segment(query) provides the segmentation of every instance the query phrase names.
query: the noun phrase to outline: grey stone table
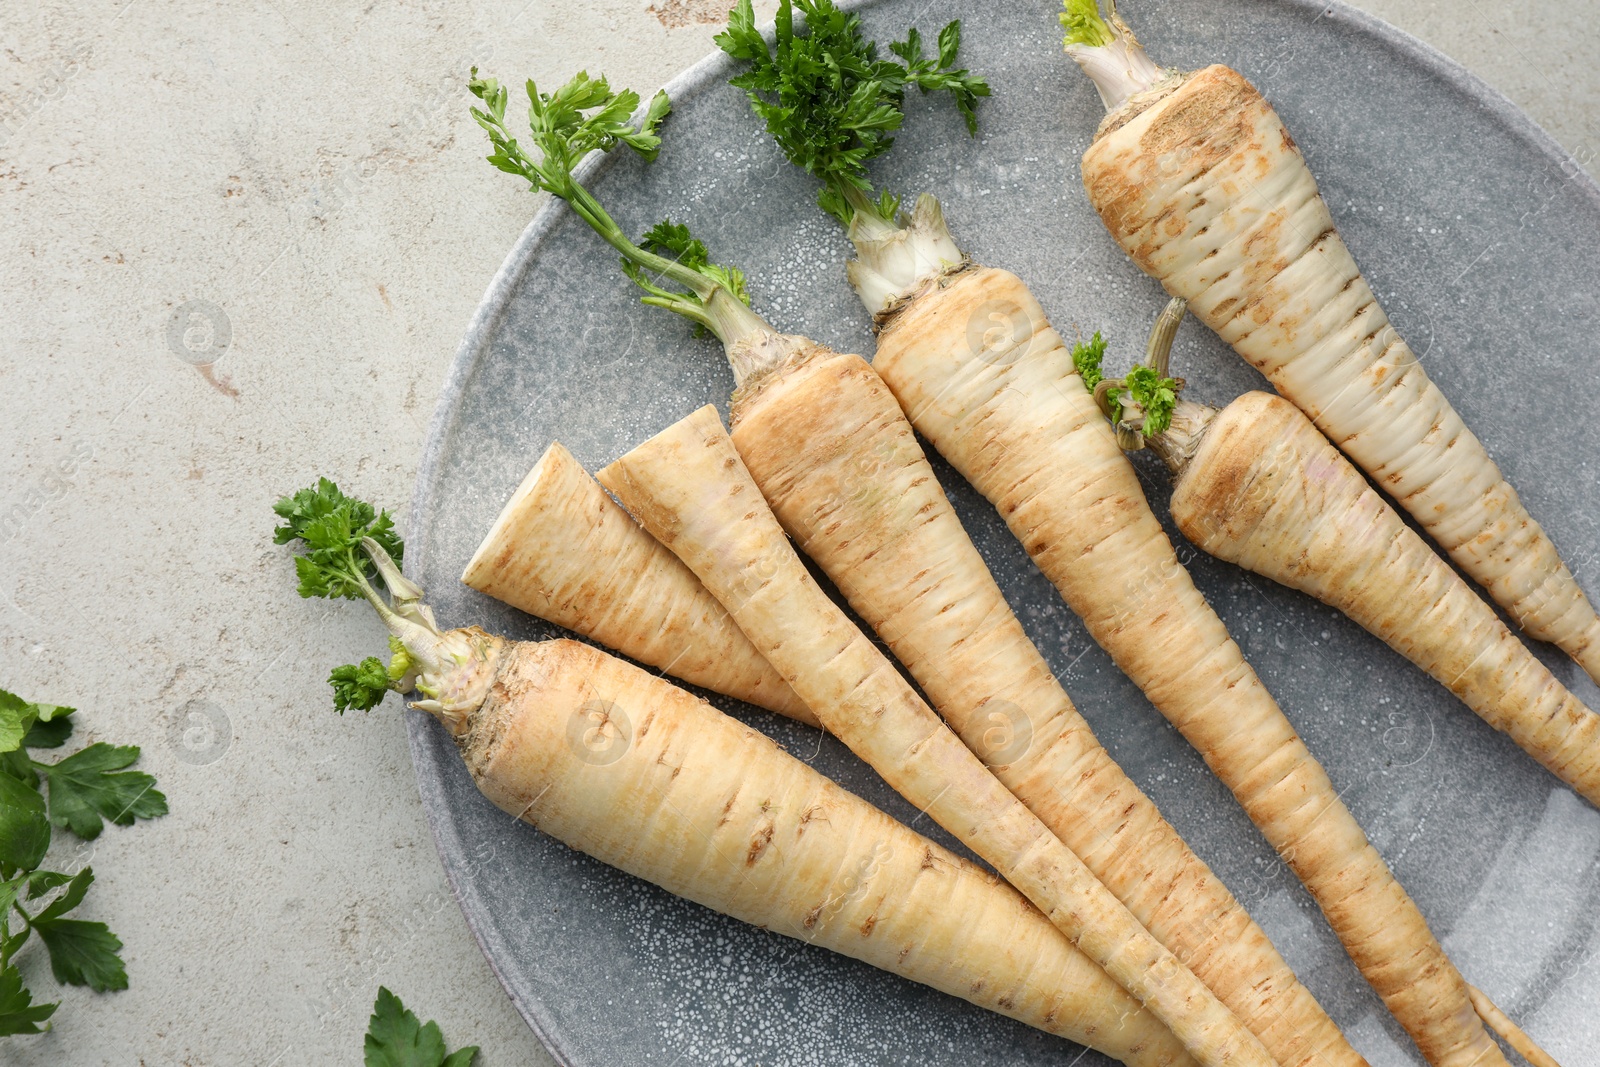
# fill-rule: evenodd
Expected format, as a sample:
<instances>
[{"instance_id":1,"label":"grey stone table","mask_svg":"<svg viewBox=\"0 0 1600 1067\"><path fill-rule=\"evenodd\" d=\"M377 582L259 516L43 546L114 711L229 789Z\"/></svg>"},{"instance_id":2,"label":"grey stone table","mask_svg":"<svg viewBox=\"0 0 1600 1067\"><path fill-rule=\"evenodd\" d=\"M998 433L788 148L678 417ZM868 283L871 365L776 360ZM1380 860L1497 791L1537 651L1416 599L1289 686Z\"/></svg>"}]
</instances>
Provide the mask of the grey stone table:
<instances>
[{"instance_id":1,"label":"grey stone table","mask_svg":"<svg viewBox=\"0 0 1600 1067\"><path fill-rule=\"evenodd\" d=\"M726 0L490 0L353 3L264 0L227 11L171 0L15 0L0 9L0 427L0 687L79 708L86 738L139 744L174 808L164 820L103 835L91 855L100 879L85 911L122 935L133 988L106 997L69 989L52 1035L0 1043L7 1064L354 1064L376 986L387 983L456 1042L482 1044L484 1066L549 1062L504 996L450 899L421 811L395 708L335 721L322 682L329 665L373 652L379 632L361 610L295 599L283 553L269 545L271 499L324 471L366 496L403 510L437 389L461 331L490 276L538 203L487 172L462 89L471 65L555 80L584 65L632 86L653 87L705 53ZM1360 3L1455 57L1521 105L1594 174L1600 139L1600 26L1554 0L1505 7L1478 0ZM34 959L29 975L48 994L49 973Z\"/></svg>"}]
</instances>

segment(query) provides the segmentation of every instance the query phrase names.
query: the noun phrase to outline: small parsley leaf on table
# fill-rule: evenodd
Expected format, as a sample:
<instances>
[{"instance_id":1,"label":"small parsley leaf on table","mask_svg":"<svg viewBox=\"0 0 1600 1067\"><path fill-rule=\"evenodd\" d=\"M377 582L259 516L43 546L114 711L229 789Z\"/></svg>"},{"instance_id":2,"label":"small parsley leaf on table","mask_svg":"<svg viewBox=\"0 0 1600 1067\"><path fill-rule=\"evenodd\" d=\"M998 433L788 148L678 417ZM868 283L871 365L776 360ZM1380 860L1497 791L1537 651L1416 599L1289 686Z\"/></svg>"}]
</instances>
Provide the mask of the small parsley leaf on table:
<instances>
[{"instance_id":1,"label":"small parsley leaf on table","mask_svg":"<svg viewBox=\"0 0 1600 1067\"><path fill-rule=\"evenodd\" d=\"M151 818L166 814L168 810L165 796L155 788L156 779L147 773L122 770L140 758L137 746L113 746L102 742L90 746L53 764L38 764L37 768L48 780L50 821L59 828L67 828L86 840L94 840L103 830L102 818L123 826L130 825L138 818Z\"/></svg>"},{"instance_id":2,"label":"small parsley leaf on table","mask_svg":"<svg viewBox=\"0 0 1600 1067\"><path fill-rule=\"evenodd\" d=\"M49 1027L39 1027L59 1008L59 1003L33 1004L31 994L23 985L20 971L14 964L0 968L0 1036L43 1033Z\"/></svg>"},{"instance_id":3,"label":"small parsley leaf on table","mask_svg":"<svg viewBox=\"0 0 1600 1067\"><path fill-rule=\"evenodd\" d=\"M417 1016L403 1005L400 999L385 987L380 987L364 1044L365 1067L470 1067L479 1050L477 1046L469 1046L447 1054L442 1033L436 1022L421 1023Z\"/></svg>"}]
</instances>

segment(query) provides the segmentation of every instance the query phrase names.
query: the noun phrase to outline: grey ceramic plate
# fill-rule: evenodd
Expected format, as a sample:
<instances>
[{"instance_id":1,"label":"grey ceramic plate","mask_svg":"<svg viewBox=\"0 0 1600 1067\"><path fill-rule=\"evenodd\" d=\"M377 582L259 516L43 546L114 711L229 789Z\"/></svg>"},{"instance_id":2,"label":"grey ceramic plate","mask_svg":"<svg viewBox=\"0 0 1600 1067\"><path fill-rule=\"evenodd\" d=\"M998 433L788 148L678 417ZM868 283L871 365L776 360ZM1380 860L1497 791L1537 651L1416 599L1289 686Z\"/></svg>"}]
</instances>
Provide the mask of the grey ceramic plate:
<instances>
[{"instance_id":1,"label":"grey ceramic plate","mask_svg":"<svg viewBox=\"0 0 1600 1067\"><path fill-rule=\"evenodd\" d=\"M1591 328L1600 318L1600 191L1552 141L1499 96L1431 49L1349 8L1284 0L1171 0L1129 12L1157 61L1191 68L1221 60L1247 73L1276 105L1305 151L1344 234L1402 331L1508 472L1590 590L1600 594L1600 503L1592 438L1564 413L1600 409ZM1102 1062L1078 1048L853 962L730 921L593 862L500 813L477 793L444 733L415 712L408 722L419 785L451 883L488 959L530 1024L564 1064L1062 1064ZM1571 1067L1600 1063L1599 816L1377 640L1326 608L1193 552L1175 536L1197 579L1461 967ZM533 639L555 630L469 591L457 577L508 495L553 438L593 470L708 400L724 406L732 382L718 351L669 314L640 306L609 250L562 208L544 210L516 243L470 326L442 396L416 486L409 561L444 620ZM1130 362L1164 296L1121 255L1086 204L1076 164L1102 111L1092 87L1061 54L1053 3L888 0L862 9L869 31L889 39L914 21L929 35L951 17L965 18L964 61L994 83L979 140L968 140L950 109L913 98L907 133L877 173L900 192L935 191L965 249L1027 278L1059 327L1105 331L1119 366ZM1421 1061L1329 934L1314 906L1196 756L1095 646L982 499L935 460L948 492L1021 617L1106 745L1259 919L1300 975L1377 1067ZM811 183L780 160L713 58L673 83L677 109L657 164L624 158L593 173L594 188L626 229L638 233L665 214L690 223L716 254L748 270L758 308L777 324L847 351L871 353L868 321L842 278L847 242L810 203ZM792 724L719 700L837 780L903 818L915 815L840 746ZM1224 402L1261 381L1212 335L1193 323L1181 332L1176 356L1197 398ZM1597 692L1568 661L1540 652L1591 704ZM1152 503L1164 514L1166 479L1145 465Z\"/></svg>"}]
</instances>

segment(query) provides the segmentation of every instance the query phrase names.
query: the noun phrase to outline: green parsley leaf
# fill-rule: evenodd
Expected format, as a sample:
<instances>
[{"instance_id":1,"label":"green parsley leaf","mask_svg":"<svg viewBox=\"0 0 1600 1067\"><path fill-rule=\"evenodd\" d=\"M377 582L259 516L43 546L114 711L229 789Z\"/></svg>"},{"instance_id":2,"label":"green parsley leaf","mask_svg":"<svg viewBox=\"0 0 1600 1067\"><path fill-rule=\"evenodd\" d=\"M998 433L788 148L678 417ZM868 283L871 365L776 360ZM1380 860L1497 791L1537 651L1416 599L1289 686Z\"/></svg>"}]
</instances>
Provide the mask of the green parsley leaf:
<instances>
[{"instance_id":1,"label":"green parsley leaf","mask_svg":"<svg viewBox=\"0 0 1600 1067\"><path fill-rule=\"evenodd\" d=\"M6 965L0 972L0 1036L43 1033L48 1027L41 1029L39 1024L47 1021L59 1006L59 1002L36 1005L32 1003L32 995L23 985L20 970L14 965Z\"/></svg>"},{"instance_id":2,"label":"green parsley leaf","mask_svg":"<svg viewBox=\"0 0 1600 1067\"><path fill-rule=\"evenodd\" d=\"M24 747L13 751L0 753L0 775L8 776L26 784L30 788L37 788L38 776L33 768L33 762Z\"/></svg>"},{"instance_id":3,"label":"green parsley leaf","mask_svg":"<svg viewBox=\"0 0 1600 1067\"><path fill-rule=\"evenodd\" d=\"M447 1054L442 1033L436 1022L421 1023L417 1016L405 1007L398 997L384 987L380 987L364 1043L364 1067L470 1067L479 1050L476 1046L469 1046Z\"/></svg>"},{"instance_id":4,"label":"green parsley leaf","mask_svg":"<svg viewBox=\"0 0 1600 1067\"><path fill-rule=\"evenodd\" d=\"M591 151L608 151L624 143L650 161L658 156L661 140L656 130L672 108L664 91L656 93L637 128L630 121L639 104L639 95L631 90L612 91L604 77L596 79L582 71L553 93L540 93L532 79L527 82L530 130L540 158L536 160L515 140L505 123L508 92L496 79L479 77L474 67L468 88L485 106L472 109L473 117L489 136L494 151L486 158L499 170L526 178L534 188L566 197L577 188L571 170Z\"/></svg>"},{"instance_id":5,"label":"green parsley leaf","mask_svg":"<svg viewBox=\"0 0 1600 1067\"><path fill-rule=\"evenodd\" d=\"M62 984L87 986L99 993L128 989L128 977L119 953L122 943L104 923L58 918L47 923L35 920L34 927L49 952L53 976Z\"/></svg>"},{"instance_id":6,"label":"green parsley leaf","mask_svg":"<svg viewBox=\"0 0 1600 1067\"><path fill-rule=\"evenodd\" d=\"M279 500L273 510L285 522L274 531L275 544L301 541L309 551L295 559L301 597L360 599L363 595L363 583L382 582L377 568L360 548L363 537L370 537L399 565L403 558L403 544L387 511L377 511L368 503L348 497L331 481L322 477L316 485Z\"/></svg>"},{"instance_id":7,"label":"green parsley leaf","mask_svg":"<svg viewBox=\"0 0 1600 1067\"><path fill-rule=\"evenodd\" d=\"M1178 382L1174 379L1160 376L1154 368L1144 365L1133 367L1126 377L1129 395L1144 411L1145 417L1141 430L1148 438L1166 432L1170 426L1178 391Z\"/></svg>"},{"instance_id":8,"label":"green parsley leaf","mask_svg":"<svg viewBox=\"0 0 1600 1067\"><path fill-rule=\"evenodd\" d=\"M69 739L74 727L73 719L62 715L49 720L36 721L23 738L23 748L46 749L59 748ZM69 714L74 709L60 709Z\"/></svg>"},{"instance_id":9,"label":"green parsley leaf","mask_svg":"<svg viewBox=\"0 0 1600 1067\"><path fill-rule=\"evenodd\" d=\"M128 980L119 952L123 943L102 923L65 918L67 914L80 905L94 879L92 869L85 867L68 881L65 890L31 919L31 926L45 944L51 960L53 974L62 984L84 985L101 992L128 988Z\"/></svg>"},{"instance_id":10,"label":"green parsley leaf","mask_svg":"<svg viewBox=\"0 0 1600 1067\"><path fill-rule=\"evenodd\" d=\"M682 264L711 279L730 292L748 307L751 302L744 273L736 267L725 266L712 262L706 245L692 236L686 224L673 224L669 218L659 223L639 239L639 245L647 250L675 259ZM624 259L623 268L632 277L641 270L635 265Z\"/></svg>"},{"instance_id":11,"label":"green parsley leaf","mask_svg":"<svg viewBox=\"0 0 1600 1067\"><path fill-rule=\"evenodd\" d=\"M50 822L88 840L96 838L103 829L102 817L122 826L130 825L138 818L151 818L166 814L168 810L165 796L155 788L156 779L147 773L121 770L136 761L141 753L137 746L113 746L102 742L90 746L53 764L38 764L48 783Z\"/></svg>"},{"instance_id":12,"label":"green parsley leaf","mask_svg":"<svg viewBox=\"0 0 1600 1067\"><path fill-rule=\"evenodd\" d=\"M345 665L334 668L329 677L329 683L334 691L335 708L342 715L349 707L366 712L379 705L392 687L389 669L376 657L367 657L358 665Z\"/></svg>"},{"instance_id":13,"label":"green parsley leaf","mask_svg":"<svg viewBox=\"0 0 1600 1067\"><path fill-rule=\"evenodd\" d=\"M1076 342L1071 349L1071 359L1086 389L1092 393L1104 377L1102 365L1106 347L1106 342L1097 330L1089 342Z\"/></svg>"},{"instance_id":14,"label":"green parsley leaf","mask_svg":"<svg viewBox=\"0 0 1600 1067\"><path fill-rule=\"evenodd\" d=\"M940 34L938 58L923 59L920 35L913 28L905 41L890 48L906 65L878 56L876 44L863 36L859 16L842 12L829 0L779 0L773 46L768 45L756 28L751 0L739 0L717 42L728 55L751 65L730 82L747 93L751 107L787 158L823 183L818 204L847 224L854 213L848 198L857 190L871 203L866 164L889 149L904 117L902 107L906 87L914 83L925 92L950 91L971 129L975 129L975 99L989 94L987 83L963 70L949 70L959 46L959 25L953 23ZM794 12L797 6L804 18L805 35L795 33ZM876 210L897 203L893 197L877 197Z\"/></svg>"},{"instance_id":15,"label":"green parsley leaf","mask_svg":"<svg viewBox=\"0 0 1600 1067\"><path fill-rule=\"evenodd\" d=\"M33 923L50 922L63 917L81 903L89 887L94 881L94 876L91 868L85 867L62 883L56 879L49 879L59 884L66 884L66 890L33 918Z\"/></svg>"},{"instance_id":16,"label":"green parsley leaf","mask_svg":"<svg viewBox=\"0 0 1600 1067\"><path fill-rule=\"evenodd\" d=\"M0 753L14 751L25 746L28 735L39 722L47 723L70 716L75 709L67 707L28 702L6 690L0 690ZM70 726L65 728L70 732Z\"/></svg>"},{"instance_id":17,"label":"green parsley leaf","mask_svg":"<svg viewBox=\"0 0 1600 1067\"><path fill-rule=\"evenodd\" d=\"M26 895L29 900L35 899L56 888L69 883L73 876L61 872L39 871L34 871L22 877L18 882L25 882L27 889Z\"/></svg>"},{"instance_id":18,"label":"green parsley leaf","mask_svg":"<svg viewBox=\"0 0 1600 1067\"><path fill-rule=\"evenodd\" d=\"M0 775L0 875L9 876L18 870L27 871L35 869L48 849L51 837L50 823L46 815L44 798L33 788L11 775Z\"/></svg>"},{"instance_id":19,"label":"green parsley leaf","mask_svg":"<svg viewBox=\"0 0 1600 1067\"><path fill-rule=\"evenodd\" d=\"M951 93L958 111L963 116L970 136L977 133L976 105L979 98L989 96L991 91L986 81L964 69L950 69L956 60L960 44L960 20L954 20L943 28L938 37L938 57L923 59L920 34L914 27L908 33L906 41L890 44L890 50L906 62L905 81L919 87L924 94L943 91Z\"/></svg>"}]
</instances>

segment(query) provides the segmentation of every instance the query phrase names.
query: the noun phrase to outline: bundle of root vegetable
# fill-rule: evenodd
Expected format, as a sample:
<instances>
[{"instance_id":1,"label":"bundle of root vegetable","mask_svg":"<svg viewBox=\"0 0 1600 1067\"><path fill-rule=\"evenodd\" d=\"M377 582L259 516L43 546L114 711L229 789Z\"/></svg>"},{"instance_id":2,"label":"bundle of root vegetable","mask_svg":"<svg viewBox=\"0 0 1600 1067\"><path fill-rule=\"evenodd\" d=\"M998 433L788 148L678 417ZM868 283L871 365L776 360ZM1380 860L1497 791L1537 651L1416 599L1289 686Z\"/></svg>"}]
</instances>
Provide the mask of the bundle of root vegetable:
<instances>
[{"instance_id":1,"label":"bundle of root vegetable","mask_svg":"<svg viewBox=\"0 0 1600 1067\"><path fill-rule=\"evenodd\" d=\"M492 165L560 198L615 251L647 304L677 313L718 338L735 378L729 429L711 406L694 412L592 476L554 442L509 501L462 576L469 585L674 677L828 730L1005 880L930 843L668 681L578 641L515 644L471 628L442 631L398 566L402 548L388 517L324 482L280 502L280 542L299 541L301 594L367 599L389 628L395 656L333 671L340 711L413 689L456 740L476 783L495 804L578 849L716 910L866 961L1134 1063L1313 1067L1365 1063L1238 902L1099 743L1023 629L964 530L917 440L918 431L989 500L1095 638L1203 757L1315 899L1350 956L1432 1065L1481 1067L1508 1062L1494 1034L1538 1067L1554 1062L1463 977L1184 568L1147 502L1125 450L1154 449L1174 472L1173 516L1195 545L1335 605L1417 663L1591 802L1600 802L1600 723L1358 474L1354 459L1532 634L1556 641L1594 674L1600 623L1545 536L1387 322L1343 247L1291 138L1240 74L1217 66L1189 75L1155 66L1121 20L1087 0L1067 0L1067 51L1094 80L1110 113L1083 161L1088 195L1115 238L1177 297L1151 333L1145 362L1111 379L1101 336L1068 347L1020 278L966 257L931 194L909 208L868 179L866 163L891 148L906 91L947 92L973 129L987 83L956 65L961 27L946 26L931 57L914 30L882 54L829 0L782 0L771 41L741 0L718 42L740 64L733 79L787 157L819 181L818 205L842 224L858 252L847 273L879 333L872 362L779 330L752 310L743 275L670 220L631 240L573 173L586 153L625 147L654 159L669 109L582 73L551 94L528 82L529 148L507 126L508 90L474 74ZM1185 400L1168 357L1186 302L1286 394L1249 394L1220 411ZM920 693L815 582L799 554L809 556L909 673ZM971 324L992 306L1010 308L1003 337L974 347ZM1259 175L1244 198L1227 177L1247 165ZM872 871L865 887L838 884L844 869Z\"/></svg>"}]
</instances>

